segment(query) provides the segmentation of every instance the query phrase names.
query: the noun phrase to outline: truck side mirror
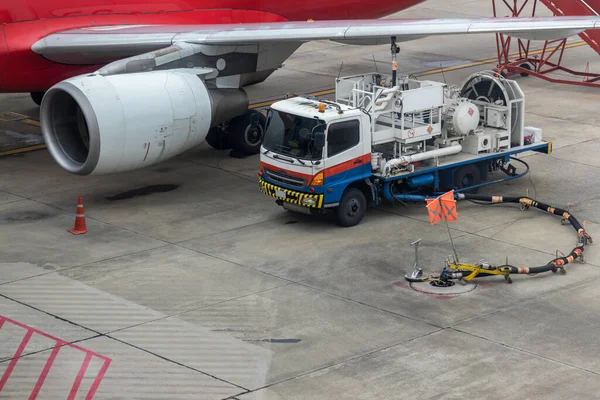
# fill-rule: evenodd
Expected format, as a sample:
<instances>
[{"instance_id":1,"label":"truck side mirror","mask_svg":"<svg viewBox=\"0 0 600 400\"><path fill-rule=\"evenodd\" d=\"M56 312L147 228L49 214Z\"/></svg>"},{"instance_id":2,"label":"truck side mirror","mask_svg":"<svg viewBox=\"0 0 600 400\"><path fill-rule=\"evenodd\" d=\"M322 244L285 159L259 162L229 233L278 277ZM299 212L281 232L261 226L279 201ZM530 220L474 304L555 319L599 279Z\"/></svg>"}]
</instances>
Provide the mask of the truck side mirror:
<instances>
[{"instance_id":1,"label":"truck side mirror","mask_svg":"<svg viewBox=\"0 0 600 400\"><path fill-rule=\"evenodd\" d=\"M321 131L317 131L315 132L314 133L314 145L316 149L321 150L324 148L325 144L325 133Z\"/></svg>"}]
</instances>

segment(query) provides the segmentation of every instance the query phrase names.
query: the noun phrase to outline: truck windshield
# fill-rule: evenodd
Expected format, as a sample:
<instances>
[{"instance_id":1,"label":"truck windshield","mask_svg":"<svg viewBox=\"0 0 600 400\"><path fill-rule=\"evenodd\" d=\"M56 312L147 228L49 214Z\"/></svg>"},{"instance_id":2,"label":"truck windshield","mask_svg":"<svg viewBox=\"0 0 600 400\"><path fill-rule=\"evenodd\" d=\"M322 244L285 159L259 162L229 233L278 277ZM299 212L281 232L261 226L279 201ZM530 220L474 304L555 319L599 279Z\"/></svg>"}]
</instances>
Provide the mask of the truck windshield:
<instances>
[{"instance_id":1,"label":"truck windshield","mask_svg":"<svg viewBox=\"0 0 600 400\"><path fill-rule=\"evenodd\" d=\"M314 128L320 125L315 131L324 131L325 127L324 121L313 118L308 118L295 115L271 109L269 113L263 145L265 149L284 155L290 156L301 159L317 160L322 158L322 151L315 149L312 132Z\"/></svg>"}]
</instances>

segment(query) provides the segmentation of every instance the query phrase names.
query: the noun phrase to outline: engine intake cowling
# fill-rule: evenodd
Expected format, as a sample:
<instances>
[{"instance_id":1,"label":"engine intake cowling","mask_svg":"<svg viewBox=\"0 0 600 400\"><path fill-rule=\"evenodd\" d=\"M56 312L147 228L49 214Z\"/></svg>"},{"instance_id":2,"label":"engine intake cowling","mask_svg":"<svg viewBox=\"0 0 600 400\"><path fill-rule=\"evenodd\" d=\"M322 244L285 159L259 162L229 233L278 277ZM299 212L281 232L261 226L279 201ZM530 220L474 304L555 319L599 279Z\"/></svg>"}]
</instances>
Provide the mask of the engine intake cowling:
<instances>
[{"instance_id":1,"label":"engine intake cowling","mask_svg":"<svg viewBox=\"0 0 600 400\"><path fill-rule=\"evenodd\" d=\"M41 104L40 119L43 136L49 151L55 160L63 169L78 175L105 174L128 171L157 164L175 156L203 142L211 126L220 123L228 112L232 118L247 111L248 100L244 91L237 89L209 89L201 78L189 70L169 70L106 76L96 74L74 77L57 84L47 91Z\"/></svg>"}]
</instances>

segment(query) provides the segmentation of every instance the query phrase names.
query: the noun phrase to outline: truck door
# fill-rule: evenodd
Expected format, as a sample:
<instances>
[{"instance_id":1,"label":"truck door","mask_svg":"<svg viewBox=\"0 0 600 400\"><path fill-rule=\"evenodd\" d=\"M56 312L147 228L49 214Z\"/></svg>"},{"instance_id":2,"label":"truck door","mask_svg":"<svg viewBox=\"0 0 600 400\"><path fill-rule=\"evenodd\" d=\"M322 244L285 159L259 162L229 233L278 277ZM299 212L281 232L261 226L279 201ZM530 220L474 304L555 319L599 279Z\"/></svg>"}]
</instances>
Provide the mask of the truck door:
<instances>
[{"instance_id":1,"label":"truck door","mask_svg":"<svg viewBox=\"0 0 600 400\"><path fill-rule=\"evenodd\" d=\"M329 203L339 201L348 183L361 178L365 171L370 172L370 161L364 155L362 140L361 124L359 119L350 119L342 121L331 123L328 128L327 135L325 169L324 174L324 183L328 190L326 197L326 202Z\"/></svg>"}]
</instances>

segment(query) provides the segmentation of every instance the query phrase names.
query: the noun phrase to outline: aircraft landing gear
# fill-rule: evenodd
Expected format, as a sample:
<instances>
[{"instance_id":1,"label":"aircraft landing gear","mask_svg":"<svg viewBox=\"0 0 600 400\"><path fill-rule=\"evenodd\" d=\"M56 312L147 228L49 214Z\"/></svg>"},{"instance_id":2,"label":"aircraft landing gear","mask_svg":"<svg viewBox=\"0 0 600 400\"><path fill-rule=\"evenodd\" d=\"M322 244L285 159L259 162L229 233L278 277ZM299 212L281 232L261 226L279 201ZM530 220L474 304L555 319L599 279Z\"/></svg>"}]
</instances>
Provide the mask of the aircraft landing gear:
<instances>
[{"instance_id":1,"label":"aircraft landing gear","mask_svg":"<svg viewBox=\"0 0 600 400\"><path fill-rule=\"evenodd\" d=\"M30 95L32 99L35 103L36 105L40 106L45 92L31 92Z\"/></svg>"},{"instance_id":2,"label":"aircraft landing gear","mask_svg":"<svg viewBox=\"0 0 600 400\"><path fill-rule=\"evenodd\" d=\"M206 138L207 143L217 150L224 150L231 149L230 155L234 157L243 157L258 154L264 138L266 118L263 114L256 110L249 110L249 111L215 127L211 128Z\"/></svg>"},{"instance_id":3,"label":"aircraft landing gear","mask_svg":"<svg viewBox=\"0 0 600 400\"><path fill-rule=\"evenodd\" d=\"M225 122L210 129L206 137L207 143L212 147L218 150L227 150L232 148L229 143L228 130L229 122Z\"/></svg>"}]
</instances>

